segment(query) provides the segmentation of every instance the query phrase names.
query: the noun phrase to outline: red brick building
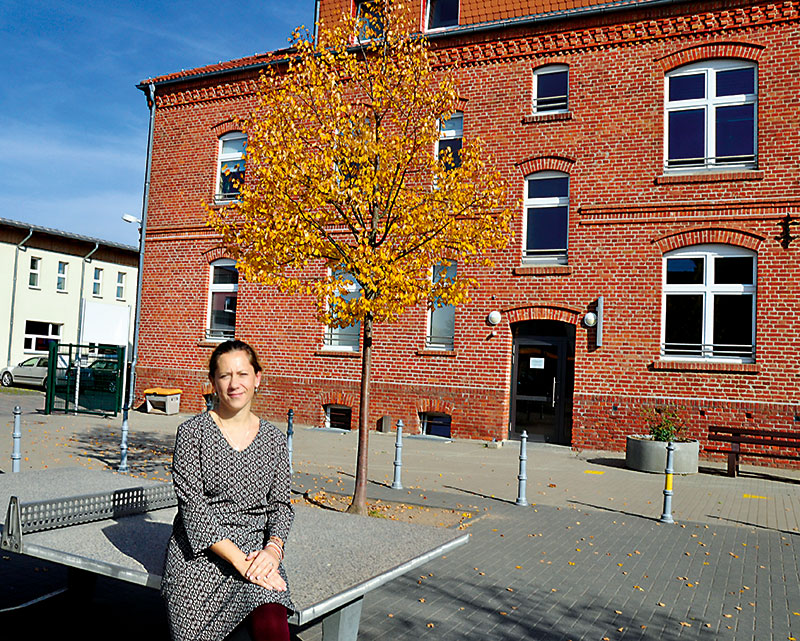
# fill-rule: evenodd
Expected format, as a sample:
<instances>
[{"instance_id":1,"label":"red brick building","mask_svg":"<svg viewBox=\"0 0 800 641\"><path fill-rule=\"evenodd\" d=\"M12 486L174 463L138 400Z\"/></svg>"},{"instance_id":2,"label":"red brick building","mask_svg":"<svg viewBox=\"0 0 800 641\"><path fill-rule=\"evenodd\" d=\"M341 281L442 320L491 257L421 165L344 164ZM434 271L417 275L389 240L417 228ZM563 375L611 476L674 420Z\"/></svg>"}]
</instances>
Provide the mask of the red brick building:
<instances>
[{"instance_id":1,"label":"red brick building","mask_svg":"<svg viewBox=\"0 0 800 641\"><path fill-rule=\"evenodd\" d=\"M387 414L412 429L463 438L506 439L526 430L533 438L585 448L624 448L625 435L641 431L643 408L666 404L680 407L692 433L704 443L708 424L800 429L800 334L795 330L800 283L800 229L786 222L800 217L800 1L548 0L421 0L419 18L443 65L457 65L464 113L444 126L444 139L481 136L522 203L506 249L495 256L495 268L475 271L482 285L469 303L434 317L424 308L409 310L397 324L376 328L370 423ZM329 331L315 318L312 303L241 281L205 225L202 203L236 198L219 170L240 168L242 139L231 119L252 107L257 72L288 54L275 52L145 81L155 87L154 137L147 226L138 386L170 385L184 388L184 408L199 411L207 358L219 339L232 333L258 347L267 375L258 410L279 418L292 406L298 422L316 425L357 422L360 365L357 334ZM327 24L358 7L352 0L321 0L318 16Z\"/></svg>"}]
</instances>

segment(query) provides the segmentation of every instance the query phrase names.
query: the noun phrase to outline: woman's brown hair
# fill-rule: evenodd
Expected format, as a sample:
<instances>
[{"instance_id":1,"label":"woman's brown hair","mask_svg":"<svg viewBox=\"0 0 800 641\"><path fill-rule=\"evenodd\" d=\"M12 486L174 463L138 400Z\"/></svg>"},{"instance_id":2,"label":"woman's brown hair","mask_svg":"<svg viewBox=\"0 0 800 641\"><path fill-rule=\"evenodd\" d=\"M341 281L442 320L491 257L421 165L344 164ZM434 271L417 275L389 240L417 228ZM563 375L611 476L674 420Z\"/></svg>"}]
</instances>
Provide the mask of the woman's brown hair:
<instances>
[{"instance_id":1,"label":"woman's brown hair","mask_svg":"<svg viewBox=\"0 0 800 641\"><path fill-rule=\"evenodd\" d=\"M255 373L260 373L262 369L255 351L250 345L238 339L229 340L219 344L214 350L209 360L209 368L208 377L213 380L217 370L219 358L225 354L236 351L242 351L246 353Z\"/></svg>"}]
</instances>

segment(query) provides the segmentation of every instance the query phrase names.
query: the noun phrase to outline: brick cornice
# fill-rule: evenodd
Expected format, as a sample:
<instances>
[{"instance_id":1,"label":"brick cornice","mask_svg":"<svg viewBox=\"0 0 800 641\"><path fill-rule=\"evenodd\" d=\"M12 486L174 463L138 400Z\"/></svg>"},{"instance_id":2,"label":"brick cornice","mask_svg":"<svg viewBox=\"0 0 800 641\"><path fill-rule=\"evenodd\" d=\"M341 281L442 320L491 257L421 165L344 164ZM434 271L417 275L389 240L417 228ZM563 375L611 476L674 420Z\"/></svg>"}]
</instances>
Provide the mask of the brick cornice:
<instances>
[{"instance_id":1,"label":"brick cornice","mask_svg":"<svg viewBox=\"0 0 800 641\"><path fill-rule=\"evenodd\" d=\"M636 43L689 37L696 38L722 33L733 34L753 27L800 21L800 0L785 0L781 2L765 2L754 6L727 10L708 11L690 15L671 16L584 28L514 37L477 43L440 44L435 50L438 66L470 66L506 60L540 58L548 55L547 63L568 61L567 56L579 51L631 45ZM230 74L239 74L240 78L230 79L221 78L216 84L175 90L156 95L157 109L217 100L235 100L255 93L259 82L252 71L253 77L241 77L245 70L233 68ZM755 53L749 47L759 46L738 41L736 50L749 60ZM203 82L203 78L187 78L188 82Z\"/></svg>"},{"instance_id":2,"label":"brick cornice","mask_svg":"<svg viewBox=\"0 0 800 641\"><path fill-rule=\"evenodd\" d=\"M580 218L579 224L612 224L642 222L673 222L677 220L703 220L718 221L722 219L780 219L789 212L795 213L800 211L800 197L793 198L680 202L668 202L613 205L600 204L579 206L578 211Z\"/></svg>"},{"instance_id":3,"label":"brick cornice","mask_svg":"<svg viewBox=\"0 0 800 641\"><path fill-rule=\"evenodd\" d=\"M605 25L592 28L577 29L510 38L500 41L490 41L438 49L436 53L440 66L469 66L502 60L540 57L546 55L610 47L689 36L695 37L718 33L732 33L752 27L800 20L800 0L787 0L779 4L775 2L765 2L755 6L702 12L691 15L682 15Z\"/></svg>"}]
</instances>

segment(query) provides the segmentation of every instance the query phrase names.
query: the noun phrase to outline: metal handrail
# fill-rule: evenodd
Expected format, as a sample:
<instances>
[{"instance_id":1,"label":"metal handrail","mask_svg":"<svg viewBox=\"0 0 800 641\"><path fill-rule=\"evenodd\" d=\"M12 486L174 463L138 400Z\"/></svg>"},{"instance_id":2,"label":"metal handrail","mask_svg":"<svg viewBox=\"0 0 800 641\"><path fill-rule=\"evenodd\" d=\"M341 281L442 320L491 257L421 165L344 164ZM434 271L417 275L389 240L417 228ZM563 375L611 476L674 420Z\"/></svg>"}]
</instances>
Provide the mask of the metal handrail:
<instances>
[{"instance_id":1,"label":"metal handrail","mask_svg":"<svg viewBox=\"0 0 800 641\"><path fill-rule=\"evenodd\" d=\"M666 159L665 164L665 169L698 168L713 168L722 166L739 165L746 165L750 168L756 168L758 164L758 154L742 154L744 155L706 157L671 159Z\"/></svg>"},{"instance_id":2,"label":"metal handrail","mask_svg":"<svg viewBox=\"0 0 800 641\"><path fill-rule=\"evenodd\" d=\"M732 358L755 359L755 345L725 344L720 343L708 344L665 342L661 344L661 356L680 356L707 359Z\"/></svg>"}]
</instances>

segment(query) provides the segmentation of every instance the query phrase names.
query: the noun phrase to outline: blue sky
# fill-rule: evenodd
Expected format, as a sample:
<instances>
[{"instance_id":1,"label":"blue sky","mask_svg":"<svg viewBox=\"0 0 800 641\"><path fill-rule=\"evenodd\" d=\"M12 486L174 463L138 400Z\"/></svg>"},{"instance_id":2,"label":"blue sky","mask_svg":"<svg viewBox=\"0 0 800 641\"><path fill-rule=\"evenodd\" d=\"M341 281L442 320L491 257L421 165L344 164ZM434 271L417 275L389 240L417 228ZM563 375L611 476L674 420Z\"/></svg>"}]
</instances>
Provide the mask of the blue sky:
<instances>
[{"instance_id":1,"label":"blue sky","mask_svg":"<svg viewBox=\"0 0 800 641\"><path fill-rule=\"evenodd\" d=\"M3 203L0 216L128 244L138 243L137 229L119 218L125 212L141 217L148 117L144 94L134 86L146 78L285 47L293 27L313 24L314 0L274 1L239 0L233 4L206 0L163 2L117 0L96 1L0 0L0 54L4 76L0 88L0 192Z\"/></svg>"}]
</instances>

